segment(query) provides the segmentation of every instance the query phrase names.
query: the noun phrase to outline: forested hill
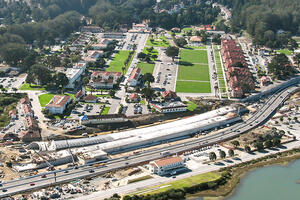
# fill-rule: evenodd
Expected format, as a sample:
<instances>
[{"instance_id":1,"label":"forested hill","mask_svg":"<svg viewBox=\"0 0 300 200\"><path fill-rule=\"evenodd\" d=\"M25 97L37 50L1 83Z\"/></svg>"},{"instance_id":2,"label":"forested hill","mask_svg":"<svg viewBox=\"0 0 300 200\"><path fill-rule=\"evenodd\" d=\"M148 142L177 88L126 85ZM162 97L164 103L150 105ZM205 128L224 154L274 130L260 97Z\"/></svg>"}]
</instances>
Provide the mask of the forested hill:
<instances>
[{"instance_id":1,"label":"forested hill","mask_svg":"<svg viewBox=\"0 0 300 200\"><path fill-rule=\"evenodd\" d=\"M233 30L237 31L240 29L244 29L254 37L254 42L258 44L265 44L271 47L278 47L285 44L287 40L288 35L283 34L278 36L278 30L283 30L293 35L300 34L300 0L215 0L221 4L226 5L232 9L232 18L231 22Z\"/></svg>"}]
</instances>

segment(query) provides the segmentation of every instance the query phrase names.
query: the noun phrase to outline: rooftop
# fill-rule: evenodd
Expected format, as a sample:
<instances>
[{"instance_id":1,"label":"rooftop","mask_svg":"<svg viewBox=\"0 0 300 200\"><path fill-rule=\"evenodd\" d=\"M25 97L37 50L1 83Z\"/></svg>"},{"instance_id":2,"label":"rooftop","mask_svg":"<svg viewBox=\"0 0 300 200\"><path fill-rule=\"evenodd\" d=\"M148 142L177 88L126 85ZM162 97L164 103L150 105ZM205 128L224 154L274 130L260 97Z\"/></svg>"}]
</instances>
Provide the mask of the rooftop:
<instances>
[{"instance_id":1,"label":"rooftop","mask_svg":"<svg viewBox=\"0 0 300 200\"><path fill-rule=\"evenodd\" d=\"M180 162L183 162L182 158L178 156L174 157L169 157L153 161L158 167L162 167L168 165Z\"/></svg>"},{"instance_id":2,"label":"rooftop","mask_svg":"<svg viewBox=\"0 0 300 200\"><path fill-rule=\"evenodd\" d=\"M63 96L55 95L51 100L46 106L49 107L62 107L66 104L67 104L71 97L69 96Z\"/></svg>"}]
</instances>

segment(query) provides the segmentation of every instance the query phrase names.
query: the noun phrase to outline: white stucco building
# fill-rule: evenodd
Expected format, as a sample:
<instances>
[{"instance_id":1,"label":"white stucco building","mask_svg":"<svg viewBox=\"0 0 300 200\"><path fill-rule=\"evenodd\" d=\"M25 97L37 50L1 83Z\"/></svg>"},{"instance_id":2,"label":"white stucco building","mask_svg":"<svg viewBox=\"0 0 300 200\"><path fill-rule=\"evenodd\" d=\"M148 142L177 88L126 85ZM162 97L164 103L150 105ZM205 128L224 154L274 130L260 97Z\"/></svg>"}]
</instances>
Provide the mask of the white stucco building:
<instances>
[{"instance_id":1,"label":"white stucco building","mask_svg":"<svg viewBox=\"0 0 300 200\"><path fill-rule=\"evenodd\" d=\"M45 107L47 109L53 114L63 114L64 111L69 103L72 101L70 96L63 96L55 95L51 100Z\"/></svg>"},{"instance_id":2,"label":"white stucco building","mask_svg":"<svg viewBox=\"0 0 300 200\"><path fill-rule=\"evenodd\" d=\"M176 157L168 157L156 160L150 162L149 167L149 169L150 173L154 174L163 175L175 173L176 169L184 168L185 167L184 162L182 158L178 156L174 156Z\"/></svg>"}]
</instances>

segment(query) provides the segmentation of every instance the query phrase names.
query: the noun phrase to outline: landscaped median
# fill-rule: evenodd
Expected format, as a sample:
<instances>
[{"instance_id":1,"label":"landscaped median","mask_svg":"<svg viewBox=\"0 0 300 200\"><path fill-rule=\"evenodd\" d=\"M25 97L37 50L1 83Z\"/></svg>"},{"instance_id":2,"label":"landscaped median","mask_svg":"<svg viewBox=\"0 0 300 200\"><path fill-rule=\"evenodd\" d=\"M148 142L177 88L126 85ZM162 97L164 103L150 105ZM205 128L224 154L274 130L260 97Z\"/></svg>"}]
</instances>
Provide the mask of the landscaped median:
<instances>
[{"instance_id":1,"label":"landscaped median","mask_svg":"<svg viewBox=\"0 0 300 200\"><path fill-rule=\"evenodd\" d=\"M110 63L109 66L106 70L107 71L118 72L122 72L122 67L124 67L125 66L125 70L124 73L126 73L131 63L135 53L136 52L132 53L131 58L130 56L130 52L132 51L126 50L121 50L116 53L114 58L113 59ZM124 65L126 64L124 64L127 59L129 59L129 60L126 66Z\"/></svg>"}]
</instances>

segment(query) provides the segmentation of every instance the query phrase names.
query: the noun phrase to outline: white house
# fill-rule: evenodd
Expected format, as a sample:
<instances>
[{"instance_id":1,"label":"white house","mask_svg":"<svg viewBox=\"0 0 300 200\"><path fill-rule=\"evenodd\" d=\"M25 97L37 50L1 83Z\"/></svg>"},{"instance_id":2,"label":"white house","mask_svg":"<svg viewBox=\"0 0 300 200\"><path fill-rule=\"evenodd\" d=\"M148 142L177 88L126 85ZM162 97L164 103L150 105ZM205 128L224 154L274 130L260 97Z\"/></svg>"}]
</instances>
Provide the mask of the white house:
<instances>
[{"instance_id":1,"label":"white house","mask_svg":"<svg viewBox=\"0 0 300 200\"><path fill-rule=\"evenodd\" d=\"M136 69L132 70L131 74L128 80L128 82L129 86L134 87L139 83L139 79L141 75L141 69L139 68L134 68Z\"/></svg>"},{"instance_id":2,"label":"white house","mask_svg":"<svg viewBox=\"0 0 300 200\"><path fill-rule=\"evenodd\" d=\"M172 102L156 103L152 103L151 106L159 112L163 113L180 112L185 112L187 110L187 106L183 103L179 101L176 101Z\"/></svg>"},{"instance_id":3,"label":"white house","mask_svg":"<svg viewBox=\"0 0 300 200\"><path fill-rule=\"evenodd\" d=\"M63 114L63 113L67 106L72 100L70 97L71 96L63 96L55 95L51 100L45 107L47 109L53 114Z\"/></svg>"},{"instance_id":4,"label":"white house","mask_svg":"<svg viewBox=\"0 0 300 200\"><path fill-rule=\"evenodd\" d=\"M172 174L176 169L183 168L185 167L184 162L181 157L177 156L173 157L168 157L152 161L149 164L149 169L150 173L155 174L161 175Z\"/></svg>"},{"instance_id":5,"label":"white house","mask_svg":"<svg viewBox=\"0 0 300 200\"><path fill-rule=\"evenodd\" d=\"M103 55L103 51L101 50L89 50L86 54L84 58L84 61L89 62L95 62Z\"/></svg>"}]
</instances>

